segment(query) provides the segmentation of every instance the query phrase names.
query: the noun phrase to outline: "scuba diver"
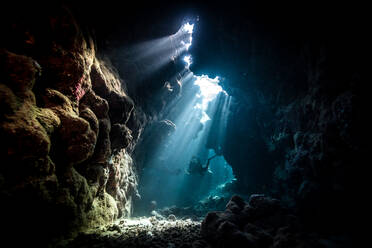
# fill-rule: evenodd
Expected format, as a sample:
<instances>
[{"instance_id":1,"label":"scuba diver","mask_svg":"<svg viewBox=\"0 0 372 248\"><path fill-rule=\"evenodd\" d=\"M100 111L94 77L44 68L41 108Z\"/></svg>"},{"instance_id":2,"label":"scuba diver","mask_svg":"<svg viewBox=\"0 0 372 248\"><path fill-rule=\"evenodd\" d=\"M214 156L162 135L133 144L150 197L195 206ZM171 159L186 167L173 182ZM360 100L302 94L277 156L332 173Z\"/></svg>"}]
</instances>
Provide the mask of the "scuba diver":
<instances>
[{"instance_id":1,"label":"scuba diver","mask_svg":"<svg viewBox=\"0 0 372 248\"><path fill-rule=\"evenodd\" d=\"M209 158L208 158L207 162L205 166L203 166L200 160L200 159L195 156L193 156L189 164L189 166L186 172L188 174L197 174L204 175L206 172L211 173L212 173L209 169L209 165L211 160L216 157L220 155L217 154L213 156Z\"/></svg>"}]
</instances>

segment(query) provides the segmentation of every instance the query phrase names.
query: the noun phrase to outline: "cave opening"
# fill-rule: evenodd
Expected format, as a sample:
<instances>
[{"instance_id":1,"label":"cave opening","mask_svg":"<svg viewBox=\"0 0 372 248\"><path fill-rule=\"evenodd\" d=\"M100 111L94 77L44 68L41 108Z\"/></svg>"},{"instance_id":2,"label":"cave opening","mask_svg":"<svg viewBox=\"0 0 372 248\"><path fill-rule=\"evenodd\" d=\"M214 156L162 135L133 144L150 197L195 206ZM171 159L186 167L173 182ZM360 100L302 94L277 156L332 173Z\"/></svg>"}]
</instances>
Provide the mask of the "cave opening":
<instances>
[{"instance_id":1,"label":"cave opening","mask_svg":"<svg viewBox=\"0 0 372 248\"><path fill-rule=\"evenodd\" d=\"M144 135L141 141L145 144L156 142L156 147L141 165L142 169L139 174L139 193L141 197L134 206L134 216L155 214L153 211L165 211L172 207L174 212L179 212L180 217L195 215L203 216L212 208L221 210L233 193L223 190L236 180L231 167L224 158L222 151L224 143L231 98L220 84L221 79L218 75L211 79L208 75L195 75L190 69L192 58L187 52L192 43L192 36L194 25L187 22L181 26L175 37L183 37L180 43L183 48L176 48L175 53L178 59L182 58L185 64L176 81L181 90L179 94L164 112L163 119L158 125L163 125L166 130L166 136L160 138L152 133L160 130L155 128L148 136ZM215 205L200 211L200 205L210 203ZM171 93L174 89L168 81L165 86Z\"/></svg>"},{"instance_id":2,"label":"cave opening","mask_svg":"<svg viewBox=\"0 0 372 248\"><path fill-rule=\"evenodd\" d=\"M358 247L365 227L359 223L369 212L364 210L366 171L363 138L368 131L365 127L368 104L364 104L364 88L371 74L366 64L369 45L366 38L368 10L359 4L318 4L313 1L303 6L294 3L251 1L197 2L161 1L142 2L108 1L96 5L89 1L51 1L43 3L35 1L23 4L12 1L0 17L3 34L0 45L0 193L3 242L18 247L28 246L43 247L202 247L206 248L241 247L330 247L335 248Z\"/></svg>"}]
</instances>

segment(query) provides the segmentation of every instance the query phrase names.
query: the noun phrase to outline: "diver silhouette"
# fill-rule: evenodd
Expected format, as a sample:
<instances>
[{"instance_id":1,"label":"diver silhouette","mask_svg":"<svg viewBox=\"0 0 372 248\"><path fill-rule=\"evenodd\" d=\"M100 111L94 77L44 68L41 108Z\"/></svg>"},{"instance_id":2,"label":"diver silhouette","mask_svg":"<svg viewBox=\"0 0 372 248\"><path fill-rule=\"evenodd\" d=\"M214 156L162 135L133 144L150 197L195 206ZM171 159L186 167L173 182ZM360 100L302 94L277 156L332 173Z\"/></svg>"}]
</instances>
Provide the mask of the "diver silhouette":
<instances>
[{"instance_id":1,"label":"diver silhouette","mask_svg":"<svg viewBox=\"0 0 372 248\"><path fill-rule=\"evenodd\" d=\"M211 173L212 173L209 169L209 165L211 160L216 157L220 155L216 154L215 155L207 159L207 162L205 166L203 166L200 160L200 159L195 156L193 156L189 164L189 166L186 172L188 174L197 174L204 175L206 172Z\"/></svg>"}]
</instances>

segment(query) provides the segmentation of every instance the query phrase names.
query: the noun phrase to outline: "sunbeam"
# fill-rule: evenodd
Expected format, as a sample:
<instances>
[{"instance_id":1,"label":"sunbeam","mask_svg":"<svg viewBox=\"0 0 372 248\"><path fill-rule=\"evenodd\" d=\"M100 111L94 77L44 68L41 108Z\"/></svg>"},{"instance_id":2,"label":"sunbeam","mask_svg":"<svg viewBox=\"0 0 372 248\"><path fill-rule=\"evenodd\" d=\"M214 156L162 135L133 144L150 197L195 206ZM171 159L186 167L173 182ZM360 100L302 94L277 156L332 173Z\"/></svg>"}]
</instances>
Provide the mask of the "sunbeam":
<instances>
[{"instance_id":1,"label":"sunbeam","mask_svg":"<svg viewBox=\"0 0 372 248\"><path fill-rule=\"evenodd\" d=\"M127 57L126 60L129 60L136 64L137 67L141 68L142 77L149 76L163 67L172 61L174 61L181 55L188 50L192 43L192 37L194 26L194 24L184 23L179 29L176 33L171 35L144 42L134 45L128 49L125 53ZM191 56L189 60L185 63L188 63L187 69L191 63Z\"/></svg>"},{"instance_id":2,"label":"sunbeam","mask_svg":"<svg viewBox=\"0 0 372 248\"><path fill-rule=\"evenodd\" d=\"M219 84L219 78L210 78L206 75L198 76L189 71L181 78L182 90L182 97L172 104L172 110L168 113L167 117L176 127L174 132L159 144L149 160L142 174L140 192L142 196L141 205L144 214L150 203L156 201L158 207L164 207L173 205L182 206L188 206L209 196L215 191L218 186L234 179L233 173L230 167L219 153L223 142L226 123L230 98ZM204 167L209 159L208 166L205 173L200 173L190 170L191 161L196 161ZM216 146L207 147L212 133L214 137Z\"/></svg>"},{"instance_id":3,"label":"sunbeam","mask_svg":"<svg viewBox=\"0 0 372 248\"><path fill-rule=\"evenodd\" d=\"M368 65L370 45L365 38L370 25L367 1L312 2L303 8L301 2L271 1L220 1L130 1L46 1L4 1L1 14L0 83L0 154L1 247L45 247L74 248L101 247L166 248L317 247L338 248L363 247L367 229L362 224L370 213L364 202L368 199L368 159L365 155L369 108L365 102L370 74Z\"/></svg>"}]
</instances>

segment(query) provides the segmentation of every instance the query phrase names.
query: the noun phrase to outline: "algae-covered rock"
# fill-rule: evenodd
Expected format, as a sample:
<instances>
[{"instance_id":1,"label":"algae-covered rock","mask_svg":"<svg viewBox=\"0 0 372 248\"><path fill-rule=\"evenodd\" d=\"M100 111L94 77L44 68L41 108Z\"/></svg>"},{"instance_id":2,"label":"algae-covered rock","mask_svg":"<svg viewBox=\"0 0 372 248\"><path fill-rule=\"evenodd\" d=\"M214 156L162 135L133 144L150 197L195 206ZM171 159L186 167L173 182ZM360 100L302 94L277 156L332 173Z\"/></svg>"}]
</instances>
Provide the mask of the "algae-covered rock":
<instances>
[{"instance_id":1,"label":"algae-covered rock","mask_svg":"<svg viewBox=\"0 0 372 248\"><path fill-rule=\"evenodd\" d=\"M0 136L2 140L0 144L0 156L2 160L0 168L0 198L6 211L0 213L0 217L11 232L17 229L23 237L31 243L44 245L57 239L72 237L82 230L110 223L120 215L130 215L132 194L136 194L137 180L130 155L123 149L133 142L128 127L122 128L130 117L134 105L124 88L118 75L108 62L103 62L96 58L95 47L91 39L82 32L69 11L63 8L52 8L48 15L42 14L37 19L27 19L28 22L11 26L15 38L27 33L27 39L21 42L8 45L11 49L0 49ZM111 122L115 124L115 135L110 136ZM116 154L112 154L111 139L115 140L113 144ZM23 240L11 240L16 245ZM5 237L11 238L11 233L6 233ZM22 224L22 229L16 226Z\"/></svg>"},{"instance_id":2,"label":"algae-covered rock","mask_svg":"<svg viewBox=\"0 0 372 248\"><path fill-rule=\"evenodd\" d=\"M114 71L109 67L109 65L101 60L95 59L92 68L90 76L91 76L92 86L93 90L100 96L108 101L110 106L109 113L112 123L121 123L125 124L129 119L134 107L134 104L130 97L126 94L123 88L121 81Z\"/></svg>"}]
</instances>

